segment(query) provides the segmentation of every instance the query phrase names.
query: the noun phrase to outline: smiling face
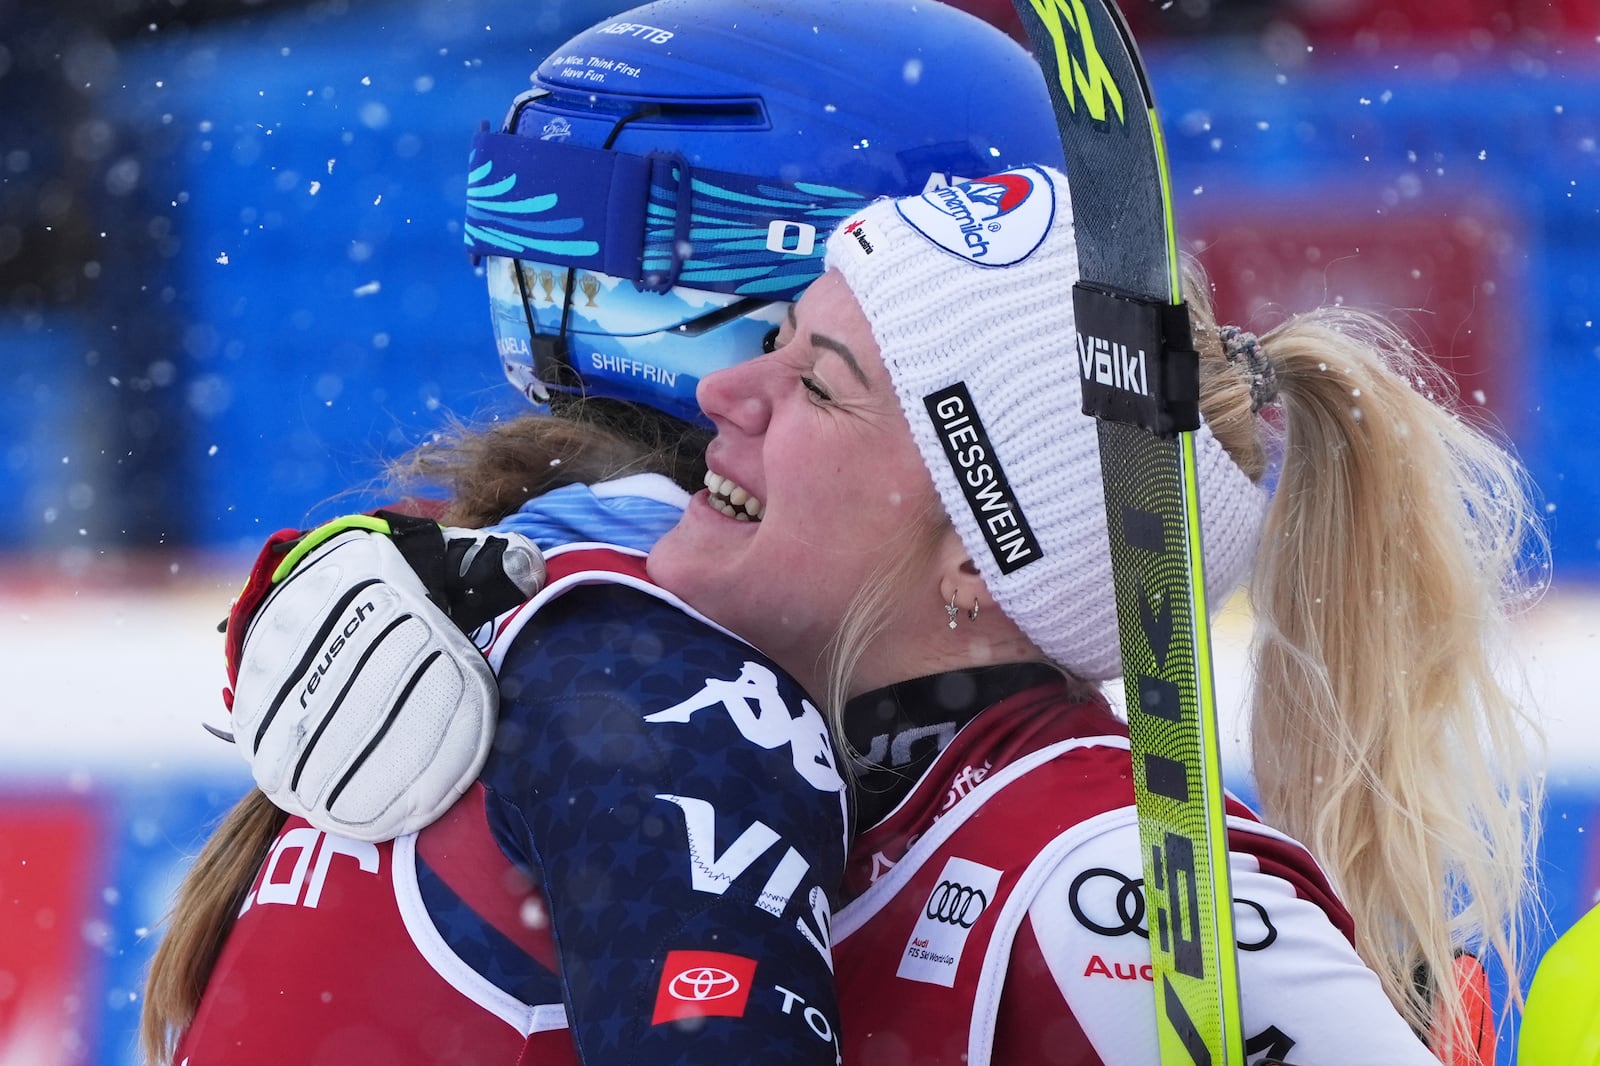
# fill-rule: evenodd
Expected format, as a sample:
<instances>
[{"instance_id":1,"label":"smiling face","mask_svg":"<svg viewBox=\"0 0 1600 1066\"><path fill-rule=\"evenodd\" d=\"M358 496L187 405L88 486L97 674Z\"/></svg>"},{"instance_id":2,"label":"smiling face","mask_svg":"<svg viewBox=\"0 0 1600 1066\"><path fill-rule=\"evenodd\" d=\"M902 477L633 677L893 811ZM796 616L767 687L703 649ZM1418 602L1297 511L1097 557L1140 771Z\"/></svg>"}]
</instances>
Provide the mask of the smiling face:
<instances>
[{"instance_id":1,"label":"smiling face","mask_svg":"<svg viewBox=\"0 0 1600 1066\"><path fill-rule=\"evenodd\" d=\"M653 579L772 656L815 692L817 663L852 599L873 575L911 548L940 502L915 444L865 315L837 272L828 271L794 305L771 353L708 376L699 385L698 400L719 431L708 449L708 489L695 495L682 521L652 550L648 566ZM938 574L930 569L925 586L895 589L908 608L938 613Z\"/></svg>"}]
</instances>

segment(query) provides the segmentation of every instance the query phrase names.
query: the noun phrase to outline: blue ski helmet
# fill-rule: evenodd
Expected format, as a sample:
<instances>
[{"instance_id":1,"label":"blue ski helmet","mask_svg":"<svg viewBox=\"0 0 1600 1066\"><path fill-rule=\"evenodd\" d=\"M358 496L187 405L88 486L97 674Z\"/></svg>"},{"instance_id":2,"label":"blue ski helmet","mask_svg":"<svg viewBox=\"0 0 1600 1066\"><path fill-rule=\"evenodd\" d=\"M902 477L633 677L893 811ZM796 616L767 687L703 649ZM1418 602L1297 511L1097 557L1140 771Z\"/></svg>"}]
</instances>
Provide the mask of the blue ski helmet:
<instances>
[{"instance_id":1,"label":"blue ski helmet","mask_svg":"<svg viewBox=\"0 0 1600 1066\"><path fill-rule=\"evenodd\" d=\"M681 419L704 423L694 397L701 376L759 354L799 292L823 271L823 241L835 224L872 199L913 193L1033 162L1060 163L1061 153L1043 75L1028 53L997 28L936 0L657 0L597 24L571 39L539 65L532 89L517 97L500 132L483 131L473 141L465 243L486 261L493 323L502 366L511 382L535 404L548 404L552 389L643 403Z\"/></svg>"}]
</instances>

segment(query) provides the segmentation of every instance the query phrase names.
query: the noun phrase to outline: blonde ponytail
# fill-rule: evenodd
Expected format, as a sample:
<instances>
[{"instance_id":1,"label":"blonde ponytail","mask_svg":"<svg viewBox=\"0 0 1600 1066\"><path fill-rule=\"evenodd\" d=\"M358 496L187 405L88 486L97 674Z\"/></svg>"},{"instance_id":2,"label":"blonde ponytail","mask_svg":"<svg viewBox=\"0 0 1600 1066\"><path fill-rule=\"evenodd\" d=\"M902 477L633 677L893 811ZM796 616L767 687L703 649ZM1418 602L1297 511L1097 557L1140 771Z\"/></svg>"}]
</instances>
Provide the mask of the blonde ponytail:
<instances>
[{"instance_id":1,"label":"blonde ponytail","mask_svg":"<svg viewBox=\"0 0 1600 1066\"><path fill-rule=\"evenodd\" d=\"M1520 465L1488 435L1452 412L1445 379L1390 326L1359 311L1328 309L1294 317L1260 339L1275 371L1279 409L1248 420L1249 387L1238 367L1226 363L1203 308L1196 335L1205 341L1202 408L1217 435L1247 470L1265 462L1263 439L1278 436L1281 464L1250 587L1256 622L1252 708L1253 768L1267 819L1306 844L1330 874L1355 920L1358 952L1380 977L1391 1000L1420 1034L1461 1035L1465 1006L1451 975L1456 950L1493 954L1513 977L1519 970L1524 909L1532 895L1531 847L1537 836L1542 791L1526 748L1536 729L1497 675L1496 658L1507 646L1507 615L1530 597L1519 560L1545 556Z\"/></svg>"}]
</instances>

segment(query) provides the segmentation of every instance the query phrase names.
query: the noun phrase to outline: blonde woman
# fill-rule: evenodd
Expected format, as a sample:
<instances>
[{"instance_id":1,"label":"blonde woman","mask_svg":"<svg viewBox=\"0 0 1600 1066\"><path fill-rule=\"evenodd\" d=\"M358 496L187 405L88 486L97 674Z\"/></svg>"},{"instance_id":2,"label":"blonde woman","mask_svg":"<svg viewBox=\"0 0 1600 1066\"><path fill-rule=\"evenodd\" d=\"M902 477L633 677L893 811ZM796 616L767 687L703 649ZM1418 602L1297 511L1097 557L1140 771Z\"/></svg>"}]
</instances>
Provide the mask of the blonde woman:
<instances>
[{"instance_id":1,"label":"blonde woman","mask_svg":"<svg viewBox=\"0 0 1600 1066\"><path fill-rule=\"evenodd\" d=\"M981 253L931 197L876 203L829 241L829 272L802 298L773 355L708 378L699 397L720 431L707 452L712 473L762 500L760 524L735 524L700 498L651 555L650 573L764 648L842 715L844 734L879 758L856 788L885 818L859 820L836 943L844 1027L869 1062L906 1047L913 1061L956 1060L933 1040L943 1027L852 1016L850 1007L880 983L908 1019L973 1007L965 1051L1007 1062L1054 1018L1093 1051L1070 1061L1155 1062L1151 1030L1127 1024L1151 1008L1131 886L1140 876L1126 761L1085 738L1072 698L1117 671L1115 620L1093 427L1080 417L1069 290L1076 268L1065 179L1042 167L964 186L964 207L989 227ZM1305 843L1329 878L1312 878L1286 839L1241 815L1230 820L1245 1026L1252 1047L1298 1063L1423 1061L1428 1053L1408 1033L1433 1034L1441 1055L1470 1037L1466 1004L1450 976L1458 949L1491 953L1516 974L1538 795L1519 731L1524 716L1494 674L1507 610L1518 602L1519 552L1538 543L1518 466L1497 444L1443 407L1440 382L1396 335L1365 315L1326 311L1295 318L1260 338L1212 325L1201 295L1191 309L1202 354L1199 492L1211 602L1248 577L1260 633L1254 657L1253 764L1268 824ZM1048 662L1062 674L1054 690L918 704L916 694L961 690L961 671L1006 661ZM986 894L998 928L952 933L922 920L952 881ZM948 746L898 781L900 741L920 730ZM801 560L838 581L803 596L773 579ZM838 639L822 643L800 620L813 602L844 619ZM1329 886L1349 909L1352 953L1314 930L1344 923ZM1019 181L1043 204L1013 203ZM915 677L910 693L880 686Z\"/></svg>"}]
</instances>

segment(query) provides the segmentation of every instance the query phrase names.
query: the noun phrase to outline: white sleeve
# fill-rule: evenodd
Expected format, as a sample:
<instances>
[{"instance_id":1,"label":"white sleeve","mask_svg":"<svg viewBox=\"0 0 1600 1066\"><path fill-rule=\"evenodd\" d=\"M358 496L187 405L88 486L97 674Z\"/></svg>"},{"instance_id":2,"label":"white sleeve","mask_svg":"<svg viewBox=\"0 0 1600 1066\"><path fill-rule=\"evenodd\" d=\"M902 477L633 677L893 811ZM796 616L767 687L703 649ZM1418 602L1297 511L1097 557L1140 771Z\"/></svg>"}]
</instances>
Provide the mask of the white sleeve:
<instances>
[{"instance_id":1,"label":"white sleeve","mask_svg":"<svg viewBox=\"0 0 1600 1066\"><path fill-rule=\"evenodd\" d=\"M1229 818L1232 879L1243 1029L1248 1063L1272 1055L1298 1066L1347 1066L1351 1063L1382 1063L1388 1066L1438 1066L1438 1062L1390 1004L1375 973L1366 967L1316 897L1326 885L1309 854L1287 837L1249 820ZM1068 852L1045 882L1028 910L1029 923L1062 996L1102 1061L1120 1066L1157 1066L1159 1059L1154 1029L1155 1003L1136 821L1126 817Z\"/></svg>"}]
</instances>

